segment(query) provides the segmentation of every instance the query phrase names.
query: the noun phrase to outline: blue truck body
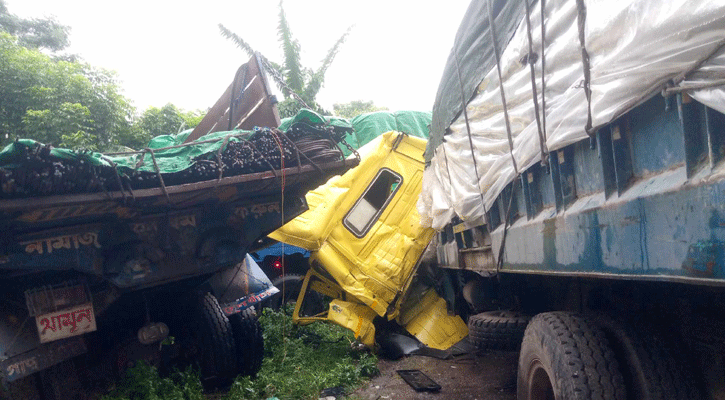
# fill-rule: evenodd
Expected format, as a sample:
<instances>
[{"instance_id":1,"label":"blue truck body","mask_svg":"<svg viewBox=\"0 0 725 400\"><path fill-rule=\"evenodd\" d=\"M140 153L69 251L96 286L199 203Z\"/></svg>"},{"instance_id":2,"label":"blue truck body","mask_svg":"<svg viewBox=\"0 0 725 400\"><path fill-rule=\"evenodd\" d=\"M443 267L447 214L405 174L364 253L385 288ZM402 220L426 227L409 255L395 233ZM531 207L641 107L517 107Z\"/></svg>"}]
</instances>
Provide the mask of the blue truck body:
<instances>
[{"instance_id":1,"label":"blue truck body","mask_svg":"<svg viewBox=\"0 0 725 400\"><path fill-rule=\"evenodd\" d=\"M725 211L725 34L725 6L717 2L699 2L550 0L542 1L473 0L456 34L434 104L425 175L418 209L424 222L438 230L432 269L450 309L467 317L471 342L482 348L520 350L517 384L518 399L678 399L725 398Z\"/></svg>"}]
</instances>

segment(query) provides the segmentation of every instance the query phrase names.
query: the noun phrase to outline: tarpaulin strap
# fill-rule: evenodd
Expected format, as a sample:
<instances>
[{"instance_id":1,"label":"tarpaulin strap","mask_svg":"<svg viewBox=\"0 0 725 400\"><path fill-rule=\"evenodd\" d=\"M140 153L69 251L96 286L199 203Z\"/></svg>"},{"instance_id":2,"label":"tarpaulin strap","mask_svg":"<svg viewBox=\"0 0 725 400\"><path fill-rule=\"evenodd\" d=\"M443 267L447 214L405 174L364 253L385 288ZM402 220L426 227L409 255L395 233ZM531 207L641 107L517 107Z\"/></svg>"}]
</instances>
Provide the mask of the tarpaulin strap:
<instances>
[{"instance_id":1,"label":"tarpaulin strap","mask_svg":"<svg viewBox=\"0 0 725 400\"><path fill-rule=\"evenodd\" d=\"M515 195L517 186L516 182L522 177L518 173L512 182L512 186L511 193L509 199L508 205L505 211L504 222L504 226L501 243L499 250L498 259L496 260L497 264L497 273L499 272L503 264L503 259L507 234L508 229L511 217L510 213L512 206L513 199Z\"/></svg>"},{"instance_id":2,"label":"tarpaulin strap","mask_svg":"<svg viewBox=\"0 0 725 400\"><path fill-rule=\"evenodd\" d=\"M283 138L288 142L291 144L295 151L295 153L297 164L297 174L299 175L301 172L302 164L301 166L300 152L298 148L295 143L291 140L281 131L275 128L273 129L275 133L275 134Z\"/></svg>"},{"instance_id":3,"label":"tarpaulin strap","mask_svg":"<svg viewBox=\"0 0 725 400\"><path fill-rule=\"evenodd\" d=\"M149 148L145 148L144 152L148 151L150 153L154 167L155 170L160 183L161 188L166 198L167 202L167 205L171 203L169 195L167 190L162 176L156 160L155 155L153 150Z\"/></svg>"},{"instance_id":4,"label":"tarpaulin strap","mask_svg":"<svg viewBox=\"0 0 725 400\"><path fill-rule=\"evenodd\" d=\"M217 164L219 172L217 182L217 186L220 181L221 181L223 174L224 166L223 168L222 155L223 149L225 148L228 143L231 136L232 135L227 135L227 137L226 135L222 144L216 153Z\"/></svg>"},{"instance_id":5,"label":"tarpaulin strap","mask_svg":"<svg viewBox=\"0 0 725 400\"><path fill-rule=\"evenodd\" d=\"M123 204L126 204L127 202L126 194L124 190L122 181L115 162L103 155L101 155L100 158L105 161L109 163L112 167L113 168L116 179L119 186L119 190L121 193L123 201Z\"/></svg>"},{"instance_id":6,"label":"tarpaulin strap","mask_svg":"<svg viewBox=\"0 0 725 400\"><path fill-rule=\"evenodd\" d=\"M583 0L576 0L577 9L578 13L577 17L579 38L582 56L582 60L584 77L584 89L587 102L587 122L585 128L586 133L591 137L596 133L592 128L591 94L591 71L590 60L588 52L586 49L585 30L587 11Z\"/></svg>"},{"instance_id":7,"label":"tarpaulin strap","mask_svg":"<svg viewBox=\"0 0 725 400\"><path fill-rule=\"evenodd\" d=\"M448 163L447 153L445 147L446 146L439 146L439 148L442 148L445 163L446 167L447 174L448 176L449 186L452 186L452 181L450 173L450 169ZM484 208L485 210L485 206L484 204Z\"/></svg>"},{"instance_id":8,"label":"tarpaulin strap","mask_svg":"<svg viewBox=\"0 0 725 400\"><path fill-rule=\"evenodd\" d=\"M546 70L545 65L545 47L546 43L545 38L546 38L545 31L545 0L540 0L541 12L541 52L540 56L541 60L542 79L542 128L544 141L545 143L547 138L546 123L546 78L545 74Z\"/></svg>"},{"instance_id":9,"label":"tarpaulin strap","mask_svg":"<svg viewBox=\"0 0 725 400\"><path fill-rule=\"evenodd\" d=\"M524 0L526 14L527 32L529 49L529 53L527 59L530 69L530 73L532 89L532 96L534 105L535 117L538 130L541 158L542 164L548 164L548 150L545 141L546 141L542 127L539 108L535 74L535 66L536 58L534 57L533 42L531 29L529 4L528 0ZM542 67L542 82L544 78L544 72ZM542 97L545 97L545 95L542 88ZM542 58L543 56L543 45L542 47ZM542 45L543 43L543 36L542 38Z\"/></svg>"},{"instance_id":10,"label":"tarpaulin strap","mask_svg":"<svg viewBox=\"0 0 725 400\"><path fill-rule=\"evenodd\" d=\"M464 117L468 136L471 155L473 161L476 178L476 183L478 187L484 214L486 213L486 206L483 194L483 190L480 185L480 176L478 170L477 160L475 156L469 119L467 113L467 105L463 83L460 70L460 66L456 49L456 44L453 48L453 53L456 64L456 69L458 77L460 89L461 89L461 98ZM450 171L449 173L449 180L450 178Z\"/></svg>"},{"instance_id":11,"label":"tarpaulin strap","mask_svg":"<svg viewBox=\"0 0 725 400\"><path fill-rule=\"evenodd\" d=\"M244 140L246 144L247 144L255 151L260 154L263 160L265 161L272 171L275 177L279 176L277 171L274 167L273 165L261 151L259 151L253 143L247 140Z\"/></svg>"},{"instance_id":12,"label":"tarpaulin strap","mask_svg":"<svg viewBox=\"0 0 725 400\"><path fill-rule=\"evenodd\" d=\"M281 177L281 216L282 224L286 223L284 216L284 200L285 202L284 193L286 183L285 166L285 162L284 151L281 139L273 130L269 130L280 152L280 164L282 176ZM284 276L284 252L282 258L283 272Z\"/></svg>"},{"instance_id":13,"label":"tarpaulin strap","mask_svg":"<svg viewBox=\"0 0 725 400\"><path fill-rule=\"evenodd\" d=\"M319 166L302 151L299 148L295 142L291 140L284 134L280 132L280 134L288 140L294 146L296 153L297 151L297 156L299 165L301 165L300 159L299 156L301 155L321 174L323 174L323 171L320 166ZM299 172L299 167L298 170Z\"/></svg>"},{"instance_id":14,"label":"tarpaulin strap","mask_svg":"<svg viewBox=\"0 0 725 400\"><path fill-rule=\"evenodd\" d=\"M499 81L499 85L506 127L512 162L516 175L520 174L519 173L513 151L514 148L508 112L500 63L500 56L495 33L495 29L493 11L491 0L487 2L489 22L489 31L491 36L491 40L496 60L497 70Z\"/></svg>"}]
</instances>

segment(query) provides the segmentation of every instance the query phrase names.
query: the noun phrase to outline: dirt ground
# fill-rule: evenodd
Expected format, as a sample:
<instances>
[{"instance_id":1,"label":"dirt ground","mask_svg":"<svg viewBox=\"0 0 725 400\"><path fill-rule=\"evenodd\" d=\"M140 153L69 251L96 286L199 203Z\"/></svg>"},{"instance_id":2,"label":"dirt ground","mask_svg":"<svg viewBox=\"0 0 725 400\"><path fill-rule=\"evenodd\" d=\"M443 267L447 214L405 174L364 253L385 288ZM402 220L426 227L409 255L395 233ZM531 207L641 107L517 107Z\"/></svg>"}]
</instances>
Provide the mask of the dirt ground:
<instances>
[{"instance_id":1,"label":"dirt ground","mask_svg":"<svg viewBox=\"0 0 725 400\"><path fill-rule=\"evenodd\" d=\"M348 398L355 400L419 400L434 399L438 400L449 399L472 400L512 400L516 398L516 373L518 352L488 352L484 353L462 355L449 360L443 360L422 356L408 356L396 361L382 360L378 364L381 374L364 387L351 394ZM442 387L438 393L417 392L397 374L395 370L408 370L416 369L421 371Z\"/></svg>"}]
</instances>

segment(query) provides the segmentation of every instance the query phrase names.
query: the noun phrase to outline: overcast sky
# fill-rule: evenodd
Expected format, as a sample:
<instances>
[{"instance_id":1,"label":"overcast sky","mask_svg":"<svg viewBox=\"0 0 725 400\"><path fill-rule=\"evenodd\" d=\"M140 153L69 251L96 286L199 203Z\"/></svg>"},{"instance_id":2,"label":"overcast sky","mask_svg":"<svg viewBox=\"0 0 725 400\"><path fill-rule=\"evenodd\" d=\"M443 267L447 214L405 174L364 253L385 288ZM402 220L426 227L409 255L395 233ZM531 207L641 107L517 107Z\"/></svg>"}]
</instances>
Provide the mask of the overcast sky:
<instances>
[{"instance_id":1,"label":"overcast sky","mask_svg":"<svg viewBox=\"0 0 725 400\"><path fill-rule=\"evenodd\" d=\"M167 0L5 0L10 12L25 18L54 16L58 21L72 28L70 52L77 54L93 65L117 71L126 95L140 111L149 106L162 106L169 102L185 109L205 109L213 105L232 80L235 70L249 58L230 41L220 36L217 23L223 24L273 61L283 61L276 34L278 2L267 0L209 0L191 3ZM392 110L431 110L444 65L453 43L454 35L470 0L423 1L407 0L372 0L364 1L332 0L287 0L284 5L290 28L302 47L302 64L317 69L327 51L349 26L354 25L352 32L329 70L317 101L330 110L333 103L355 100L373 101Z\"/></svg>"}]
</instances>

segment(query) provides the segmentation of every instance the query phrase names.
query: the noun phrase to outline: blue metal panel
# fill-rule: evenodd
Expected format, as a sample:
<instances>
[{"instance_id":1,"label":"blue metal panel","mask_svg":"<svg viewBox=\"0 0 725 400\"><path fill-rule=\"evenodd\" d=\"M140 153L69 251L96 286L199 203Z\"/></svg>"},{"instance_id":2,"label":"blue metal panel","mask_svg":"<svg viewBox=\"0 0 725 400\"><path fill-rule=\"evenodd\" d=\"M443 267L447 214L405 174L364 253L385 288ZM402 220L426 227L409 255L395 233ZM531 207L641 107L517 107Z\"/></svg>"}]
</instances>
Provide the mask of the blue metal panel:
<instances>
[{"instance_id":1,"label":"blue metal panel","mask_svg":"<svg viewBox=\"0 0 725 400\"><path fill-rule=\"evenodd\" d=\"M541 211L533 218L516 220L508 229L502 272L531 272L536 273L684 281L725 286L725 166L722 155L725 151L725 116L694 103L688 106L693 114L684 118L699 118L698 122L680 124L677 110L665 110L663 101L659 99L647 103L616 123L617 128L605 127L598 132L598 150L589 149L588 139L565 149L564 153L572 168L579 192L572 203L557 212L551 203L543 202ZM529 198L537 199L537 189L541 198L554 198L550 179L548 188L540 178L541 168L537 165L524 173L529 191ZM501 226L492 232L493 253L497 255L505 229ZM692 163L685 165L685 145L690 146ZM559 163L553 175L565 176ZM692 179L693 165L700 172ZM601 164L597 159L595 152L601 156ZM703 165L713 166L705 171Z\"/></svg>"},{"instance_id":2,"label":"blue metal panel","mask_svg":"<svg viewBox=\"0 0 725 400\"><path fill-rule=\"evenodd\" d=\"M673 107L666 111L664 98L656 96L651 100L629 113L629 124L632 134L633 172L636 177L648 176L671 168L675 166L684 164L685 160L683 137L677 109Z\"/></svg>"},{"instance_id":3,"label":"blue metal panel","mask_svg":"<svg viewBox=\"0 0 725 400\"><path fill-rule=\"evenodd\" d=\"M602 170L599 166L599 154L597 149L591 147L588 141L582 141L572 145L575 156L573 158L575 183L579 196L585 196L600 191L604 184L604 179Z\"/></svg>"}]
</instances>

